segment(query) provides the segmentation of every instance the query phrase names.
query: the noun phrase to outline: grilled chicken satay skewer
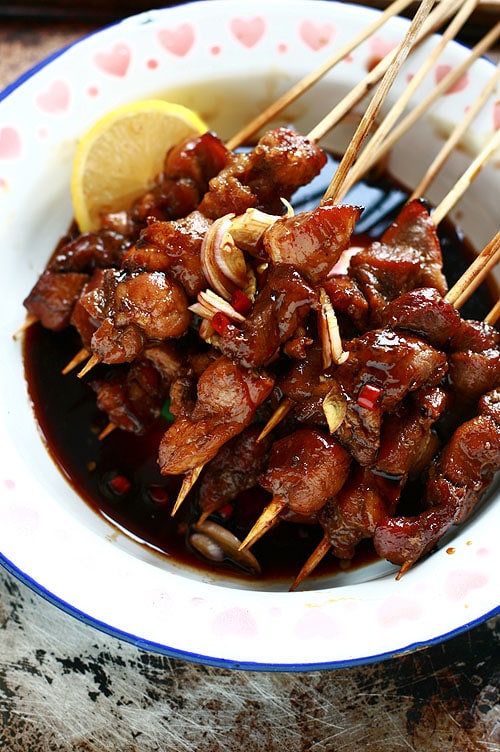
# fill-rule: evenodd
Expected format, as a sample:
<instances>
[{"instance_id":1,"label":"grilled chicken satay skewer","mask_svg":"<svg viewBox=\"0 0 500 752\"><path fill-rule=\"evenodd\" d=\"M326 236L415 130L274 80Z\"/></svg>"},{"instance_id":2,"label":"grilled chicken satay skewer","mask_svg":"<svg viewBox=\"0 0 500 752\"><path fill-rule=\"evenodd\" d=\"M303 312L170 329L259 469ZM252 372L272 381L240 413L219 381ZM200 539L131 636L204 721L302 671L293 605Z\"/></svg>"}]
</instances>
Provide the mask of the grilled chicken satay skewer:
<instances>
[{"instance_id":1,"label":"grilled chicken satay skewer","mask_svg":"<svg viewBox=\"0 0 500 752\"><path fill-rule=\"evenodd\" d=\"M416 89L422 82L425 75L429 71L446 44L456 34L477 4L477 0L473 0L465 4L454 20L449 26L443 38L419 72L412 80L403 95L396 103L384 121L384 127L378 128L376 136L369 144L367 148L367 154L375 154L388 130L394 123L413 94ZM338 199L346 193L351 183L349 169L356 159L356 155L364 137L380 106L375 103L374 114L365 113L366 124L361 123L359 127L360 132L359 139L355 136L350 146L350 153L347 157L345 167L337 171L324 196L323 200L329 198ZM480 54L491 44L494 34L492 34L486 43L480 44L465 64L450 73L446 78L445 85L439 88L439 93L445 91L473 61ZM293 401L285 398L262 431L261 436L266 436L293 407ZM488 94L493 90L495 83L493 79L468 117L469 122L484 103ZM432 104L437 95L433 93L425 102L424 111ZM310 132L309 137L318 137L322 134L318 131ZM413 120L405 127L411 127ZM498 29L496 33L500 34L500 23ZM475 173L471 169L470 176ZM376 158L371 159L372 164ZM488 150L488 156L492 153Z\"/></svg>"},{"instance_id":2,"label":"grilled chicken satay skewer","mask_svg":"<svg viewBox=\"0 0 500 752\"><path fill-rule=\"evenodd\" d=\"M272 447L268 469L260 484L273 494L273 499L266 507L242 543L240 549L248 548L258 540L275 524L279 515L286 507L295 513L309 516L320 510L327 500L339 490L347 478L351 462L350 456L335 439L317 430L304 428L298 430L275 443ZM331 473L334 466L335 472Z\"/></svg>"},{"instance_id":3,"label":"grilled chicken satay skewer","mask_svg":"<svg viewBox=\"0 0 500 752\"><path fill-rule=\"evenodd\" d=\"M429 8L422 10L422 17L420 21L416 17L413 21L417 22L415 36L408 42L403 41L396 50L388 54L368 76L364 86L353 99L354 90L343 100L335 110L339 114L334 119L330 113L330 123L329 128L347 111L384 75L384 80L393 76L392 70L399 67L413 48L435 30L457 7L457 0L443 0L428 18L430 10L431 0L428 0ZM327 62L307 77L282 98L283 100L294 99L309 88L330 68L349 51L357 46L380 26L387 18L401 11L402 0L398 0L371 25L357 36ZM98 358L92 356L86 365L79 373L79 377L83 377L99 362ZM272 107L279 111L286 105L287 101L278 100ZM233 148L242 136L237 135L227 144L228 148ZM81 356L77 355L64 369L65 374L74 367L73 363ZM261 116L262 122L266 122L272 116L271 109ZM340 105L342 112L337 109ZM310 138L314 140L312 132ZM379 97L382 102L383 95Z\"/></svg>"},{"instance_id":4,"label":"grilled chicken satay skewer","mask_svg":"<svg viewBox=\"0 0 500 752\"><path fill-rule=\"evenodd\" d=\"M445 299L456 308L462 306L486 276L492 267L500 258L500 231L486 247L483 252L457 282ZM290 589L295 590L300 584L305 579L314 571L324 557L328 553L332 546L329 534L325 531L323 538L299 571ZM484 320L492 325L500 313L500 300ZM402 569L401 574L406 570Z\"/></svg>"},{"instance_id":5,"label":"grilled chicken satay skewer","mask_svg":"<svg viewBox=\"0 0 500 752\"><path fill-rule=\"evenodd\" d=\"M458 310L487 277L492 270L500 261L500 232L498 232L476 258L456 283L448 292L445 297ZM291 399L285 397L261 431L260 437L267 436L294 407L296 403ZM495 323L497 316L497 305L485 320L488 323Z\"/></svg>"},{"instance_id":6,"label":"grilled chicken satay skewer","mask_svg":"<svg viewBox=\"0 0 500 752\"><path fill-rule=\"evenodd\" d=\"M500 234L497 235L478 257L468 272L462 277L448 294L447 299L458 308L476 288L498 261L500 253ZM479 158L475 160L474 167L467 170L464 177L439 206L433 216L435 223L443 219L447 210L456 202L461 194L468 186L477 169L477 165L482 163L485 157L482 152ZM255 526L258 531L268 529L271 521L271 515L277 516L281 510L279 505L275 504L273 509L266 509L262 516L262 520L258 521ZM326 545L324 540L320 545L320 551L315 552L306 566L306 571L313 571L308 568L320 559L321 553L325 551ZM277 422L276 418L283 417L292 405L285 403L278 416L272 416L271 421L273 428ZM488 145L487 150L483 150L488 159L495 149ZM249 533L248 539L254 539L256 535L260 536L264 532L259 532L252 538ZM263 430L262 435L267 435L267 425ZM500 133L495 134L500 139ZM249 545L247 539L244 545Z\"/></svg>"},{"instance_id":7,"label":"grilled chicken satay skewer","mask_svg":"<svg viewBox=\"0 0 500 752\"><path fill-rule=\"evenodd\" d=\"M495 131L491 137L452 188L432 213L431 217L436 226L440 223L459 200L500 146L500 131ZM490 243L479 255L468 273L457 284L454 291L449 291L448 295L457 295L458 285L466 287L475 279L476 288L498 262L498 256L494 254L491 244L496 244L496 238ZM288 400L277 408L277 414L272 416L262 432L263 437L293 408L293 402ZM480 104L483 104L490 90L496 82L499 75L498 70L479 97ZM431 179L438 173L433 169L424 182L428 188ZM449 138L454 140L458 137L454 131ZM464 294L469 297L475 287ZM339 185L338 191L345 192ZM498 33L500 33L500 24L498 24ZM473 104L474 111L478 109ZM456 307L460 307L461 303Z\"/></svg>"},{"instance_id":8,"label":"grilled chicken satay skewer","mask_svg":"<svg viewBox=\"0 0 500 752\"><path fill-rule=\"evenodd\" d=\"M406 35L392 56L391 62L384 74L381 82L364 115L323 197L322 203L330 199L335 200L343 183L346 179L366 138L384 101L402 66L416 42L430 11L431 3L421 6L408 30ZM282 402L263 430L261 436L266 436L272 429L290 410L293 406L293 402L289 400ZM458 22L452 27L452 35L459 28L476 4L476 0L470 0L458 15ZM324 128L324 122L318 126L318 131L310 132L308 138L314 139L320 135L320 129ZM337 121L332 116L328 123L328 130ZM448 4L454 7L455 3Z\"/></svg>"}]
</instances>

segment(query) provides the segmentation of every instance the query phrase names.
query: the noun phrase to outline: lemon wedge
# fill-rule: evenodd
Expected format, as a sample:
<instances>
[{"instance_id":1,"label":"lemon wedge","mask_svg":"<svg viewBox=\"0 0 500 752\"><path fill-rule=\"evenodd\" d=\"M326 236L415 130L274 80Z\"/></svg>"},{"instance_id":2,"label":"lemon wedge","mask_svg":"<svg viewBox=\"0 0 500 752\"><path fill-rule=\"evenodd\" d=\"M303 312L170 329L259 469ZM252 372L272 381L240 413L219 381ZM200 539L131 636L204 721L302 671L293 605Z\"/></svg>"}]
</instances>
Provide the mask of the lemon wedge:
<instances>
[{"instance_id":1,"label":"lemon wedge","mask_svg":"<svg viewBox=\"0 0 500 752\"><path fill-rule=\"evenodd\" d=\"M100 212L127 210L138 197L148 190L157 175L162 171L165 155L170 148L186 137L206 132L208 127L195 112L181 105L158 99L150 99L124 105L111 111L93 125L79 141L74 159L71 180L71 193L75 219L81 232L98 229Z\"/></svg>"}]
</instances>

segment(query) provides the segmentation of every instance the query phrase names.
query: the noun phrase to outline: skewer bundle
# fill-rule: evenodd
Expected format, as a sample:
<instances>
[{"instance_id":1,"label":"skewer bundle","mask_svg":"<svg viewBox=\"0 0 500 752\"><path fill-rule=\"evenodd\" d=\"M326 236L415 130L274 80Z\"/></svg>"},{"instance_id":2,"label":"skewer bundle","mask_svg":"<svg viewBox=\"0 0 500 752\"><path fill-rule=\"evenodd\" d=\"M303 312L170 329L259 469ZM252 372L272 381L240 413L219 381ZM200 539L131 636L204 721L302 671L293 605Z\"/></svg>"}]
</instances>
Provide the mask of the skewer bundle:
<instances>
[{"instance_id":1,"label":"skewer bundle","mask_svg":"<svg viewBox=\"0 0 500 752\"><path fill-rule=\"evenodd\" d=\"M198 247L206 288L199 290L189 309L200 317L200 337L212 347L196 375L197 398L183 394L175 401L175 420L160 444L160 467L165 474L184 474L184 482L171 514L175 514L208 463L213 462L222 448L252 426L256 412L271 395L275 381L267 370L282 349L293 359L306 361L315 340L305 322L312 309L316 312L323 371L322 384L330 387L330 375L351 373L358 356L355 344L345 342L326 284L329 271L349 245L360 210L340 205L346 193L376 162L414 121L411 115L401 119L411 97L449 40L455 36L476 5L475 0L464 3L442 1L432 10L433 0L423 0L401 44L369 73L366 80L307 135L307 142L314 144L378 83L374 94L318 208L306 216L284 218L269 211L229 212L217 217L211 201L204 198L196 210L211 220ZM260 484L274 496L242 544L238 543L239 555L281 520L286 509L298 516L318 516L344 492L355 498L358 489L366 489L366 473L375 462L354 457L361 468L357 488L349 486L352 459L350 442L346 432L345 400L332 398L332 390L322 387L322 402L328 431L304 428L275 440L267 470L259 474ZM388 93L409 53L458 9L433 54L368 140ZM457 310L500 259L500 234L496 235L451 291L435 286L444 304ZM500 144L497 132L455 186L426 219L419 208L418 220L430 236ZM308 88L349 51L344 48L225 145L230 152ZM105 274L105 287L121 295L137 286L140 275L127 274L155 228L151 224L132 249L126 250L121 270ZM161 355L154 351L155 342L179 337L176 328L147 342L137 328L120 328L120 352L130 351L129 363L146 354L150 363ZM278 298L287 302L281 311L278 340L270 339L270 349L257 356L250 332L272 321L266 314ZM287 396L255 436L252 449L262 444L296 406ZM78 374L81 379L103 360L102 350L92 352L93 339L65 368L66 373L89 358ZM422 195L463 132L464 125L455 131L419 185ZM392 353L406 358L413 347L416 359L434 356L434 350L420 338L418 348L412 334ZM309 574L332 545L328 534L300 572L294 588ZM166 300L176 296L174 304L161 309L157 322L182 308L182 291L175 280L165 291ZM352 43L357 45L406 3L398 0ZM444 377L444 356L432 361L432 368L412 390L428 385L430 373L437 374L436 390ZM304 231L314 248L301 269L295 241ZM370 411L384 398L378 386L367 382L363 401ZM98 319L100 291L90 290L85 302L86 312ZM217 534L207 521L214 508L207 504L198 522L200 532L211 537ZM416 558L412 552L398 561L402 573L435 542L426 540ZM472 53L468 64L500 35L499 23ZM468 117L469 123L499 81L497 72ZM326 244L317 229L328 232L327 270L322 273L318 260ZM494 423L495 407L485 402L479 425ZM160 272L155 270L139 283L158 285ZM314 467L314 501L311 505L310 479L304 471ZM464 71L462 67L448 76L440 92ZM395 517L395 508L386 507L379 518ZM458 516L448 513L442 527L456 523ZM487 317L487 325L496 323L497 305ZM338 248L331 248L334 233L342 235ZM254 260L249 274L244 254L250 254ZM162 358L176 360L178 352L161 353ZM306 148L307 160L317 158L316 150ZM112 421L101 435L102 440L115 427ZM429 107L436 97L434 92L422 108ZM363 343L376 339L371 330ZM484 465L490 473L491 458L487 457ZM379 325L386 339L389 331ZM261 272L264 280L261 284L256 277ZM231 415L237 405L238 419ZM265 149L260 141L255 151Z\"/></svg>"}]
</instances>

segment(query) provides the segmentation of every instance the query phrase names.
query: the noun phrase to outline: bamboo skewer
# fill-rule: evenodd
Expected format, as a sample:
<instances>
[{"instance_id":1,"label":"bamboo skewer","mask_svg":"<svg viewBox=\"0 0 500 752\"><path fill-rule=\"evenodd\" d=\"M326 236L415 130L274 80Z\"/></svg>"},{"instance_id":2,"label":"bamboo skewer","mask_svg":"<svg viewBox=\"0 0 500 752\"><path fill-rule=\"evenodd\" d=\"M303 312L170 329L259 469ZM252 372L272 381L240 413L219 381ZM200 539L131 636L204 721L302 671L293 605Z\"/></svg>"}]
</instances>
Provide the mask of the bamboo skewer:
<instances>
[{"instance_id":1,"label":"bamboo skewer","mask_svg":"<svg viewBox=\"0 0 500 752\"><path fill-rule=\"evenodd\" d=\"M433 89L428 96L415 105L410 112L393 130L381 144L375 149L368 151L371 144L367 146L363 156L363 160L354 165L348 180L344 183L342 196L378 161L393 147L430 108L432 104L454 84L468 69L474 61L488 50L497 40L500 36L500 22L498 22L481 40L470 52L467 58L448 73Z\"/></svg>"},{"instance_id":2,"label":"bamboo skewer","mask_svg":"<svg viewBox=\"0 0 500 752\"><path fill-rule=\"evenodd\" d=\"M86 347L82 347L76 354L66 365L61 372L64 375L66 375L83 362L92 355L91 354Z\"/></svg>"},{"instance_id":3,"label":"bamboo skewer","mask_svg":"<svg viewBox=\"0 0 500 752\"><path fill-rule=\"evenodd\" d=\"M174 516L187 496L189 492L196 482L204 466L204 463L186 472L177 498L171 512L171 516Z\"/></svg>"},{"instance_id":4,"label":"bamboo skewer","mask_svg":"<svg viewBox=\"0 0 500 752\"><path fill-rule=\"evenodd\" d=\"M255 118L247 124L225 144L228 149L233 150L245 143L266 124L306 92L335 66L348 56L355 49L371 36L389 19L400 13L408 7L414 0L397 0L387 7L375 20L345 44L337 50L314 70L299 81Z\"/></svg>"},{"instance_id":5,"label":"bamboo skewer","mask_svg":"<svg viewBox=\"0 0 500 752\"><path fill-rule=\"evenodd\" d=\"M456 309L460 308L481 283L487 277L489 273L500 260L500 230L472 263L451 289L450 289L445 297Z\"/></svg>"},{"instance_id":6,"label":"bamboo skewer","mask_svg":"<svg viewBox=\"0 0 500 752\"><path fill-rule=\"evenodd\" d=\"M38 317L33 314L28 313L25 318L25 320L21 326L14 332L12 336L14 340L19 338L25 332L38 321Z\"/></svg>"},{"instance_id":7,"label":"bamboo skewer","mask_svg":"<svg viewBox=\"0 0 500 752\"><path fill-rule=\"evenodd\" d=\"M284 397L271 417L262 430L257 439L258 442L263 440L273 429L277 425L278 425L293 407L295 403L291 398Z\"/></svg>"},{"instance_id":8,"label":"bamboo skewer","mask_svg":"<svg viewBox=\"0 0 500 752\"><path fill-rule=\"evenodd\" d=\"M400 118L411 99L441 55L447 45L458 33L477 5L478 0L467 0L439 39L439 41L412 78L406 85L402 93L377 128L365 150L361 152L357 158L351 174L346 176L336 195L338 202L376 160L380 158L379 153L380 148L394 126Z\"/></svg>"},{"instance_id":9,"label":"bamboo skewer","mask_svg":"<svg viewBox=\"0 0 500 752\"><path fill-rule=\"evenodd\" d=\"M101 441L109 435L115 430L117 429L117 427L115 423L111 422L109 422L105 428L99 433L98 438Z\"/></svg>"},{"instance_id":10,"label":"bamboo skewer","mask_svg":"<svg viewBox=\"0 0 500 752\"><path fill-rule=\"evenodd\" d=\"M330 200L338 203L338 195L357 156L376 118L378 113L394 82L403 64L407 58L418 37L418 34L429 14L433 4L433 0L423 0L418 9L410 25L404 38L398 47L393 60L382 79L362 118L360 123L341 160L331 182L324 195L323 201Z\"/></svg>"},{"instance_id":11,"label":"bamboo skewer","mask_svg":"<svg viewBox=\"0 0 500 752\"><path fill-rule=\"evenodd\" d=\"M496 88L500 80L500 63L494 74L487 83L480 94L466 112L463 118L454 129L434 159L419 183L410 196L410 200L426 195L429 186L437 176L451 154L455 147L459 144L460 140L486 103L490 96Z\"/></svg>"},{"instance_id":12,"label":"bamboo skewer","mask_svg":"<svg viewBox=\"0 0 500 752\"><path fill-rule=\"evenodd\" d=\"M253 545L278 522L279 515L286 505L286 501L278 497L274 497L271 501L265 508L241 544L238 550L243 550Z\"/></svg>"},{"instance_id":13,"label":"bamboo skewer","mask_svg":"<svg viewBox=\"0 0 500 752\"><path fill-rule=\"evenodd\" d=\"M499 299L484 319L485 323L489 324L493 326L498 320L500 316L500 299Z\"/></svg>"},{"instance_id":14,"label":"bamboo skewer","mask_svg":"<svg viewBox=\"0 0 500 752\"><path fill-rule=\"evenodd\" d=\"M308 558L295 578L290 588L291 592L295 590L305 578L309 576L316 568L331 548L331 544L328 536L326 532L322 539L316 548Z\"/></svg>"},{"instance_id":15,"label":"bamboo skewer","mask_svg":"<svg viewBox=\"0 0 500 752\"><path fill-rule=\"evenodd\" d=\"M397 53L397 48L390 52L328 113L306 136L312 141L319 141L348 113L363 99L382 78L394 60ZM451 0L447 2L440 1L437 6L429 15L423 27L414 46L416 48L445 22L462 4L461 0Z\"/></svg>"},{"instance_id":16,"label":"bamboo skewer","mask_svg":"<svg viewBox=\"0 0 500 752\"><path fill-rule=\"evenodd\" d=\"M93 368L100 363L100 359L98 355L93 353L83 368L77 374L78 378L82 378L84 376Z\"/></svg>"},{"instance_id":17,"label":"bamboo skewer","mask_svg":"<svg viewBox=\"0 0 500 752\"><path fill-rule=\"evenodd\" d=\"M462 196L494 153L500 148L500 130L497 130L481 150L461 176L456 182L452 189L434 210L432 216L434 222L437 226Z\"/></svg>"}]
</instances>

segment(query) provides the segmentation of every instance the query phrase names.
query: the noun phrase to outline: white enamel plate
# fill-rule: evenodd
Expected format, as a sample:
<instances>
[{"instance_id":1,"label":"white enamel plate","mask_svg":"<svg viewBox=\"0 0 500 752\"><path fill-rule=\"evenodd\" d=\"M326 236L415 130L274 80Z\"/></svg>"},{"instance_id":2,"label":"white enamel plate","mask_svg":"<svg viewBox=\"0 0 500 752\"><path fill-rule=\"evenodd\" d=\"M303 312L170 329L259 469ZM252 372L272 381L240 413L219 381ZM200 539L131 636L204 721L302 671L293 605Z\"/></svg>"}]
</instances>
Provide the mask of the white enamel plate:
<instances>
[{"instance_id":1,"label":"white enamel plate","mask_svg":"<svg viewBox=\"0 0 500 752\"><path fill-rule=\"evenodd\" d=\"M286 583L268 589L195 573L155 554L106 522L81 500L52 462L37 428L24 379L21 343L12 336L24 320L23 301L71 219L69 180L76 140L97 118L122 103L161 95L195 108L224 139L373 20L378 11L334 2L259 0L237 3L212 0L141 14L92 35L47 60L0 95L0 233L3 267L0 283L0 329L2 349L0 380L0 485L0 552L5 566L59 606L92 625L148 649L178 657L229 667L274 670L298 670L349 665L376 660L447 638L498 612L500 589L500 507L493 492L472 520L453 533L453 538L396 582L393 568L381 562L325 582L312 581L306 589L289 594ZM414 186L453 123L459 121L493 71L492 64L482 59L438 100L431 113L393 151L389 168L407 185ZM309 95L291 107L285 118L304 133L365 74L368 67L401 39L408 22L396 18L339 64ZM476 249L481 249L497 231L500 170L493 159L453 212ZM500 123L499 103L493 97L433 188L432 201L447 191L472 154ZM417 100L467 54L463 47L450 43ZM389 101L399 92L436 42L431 38L407 63Z\"/></svg>"}]
</instances>

